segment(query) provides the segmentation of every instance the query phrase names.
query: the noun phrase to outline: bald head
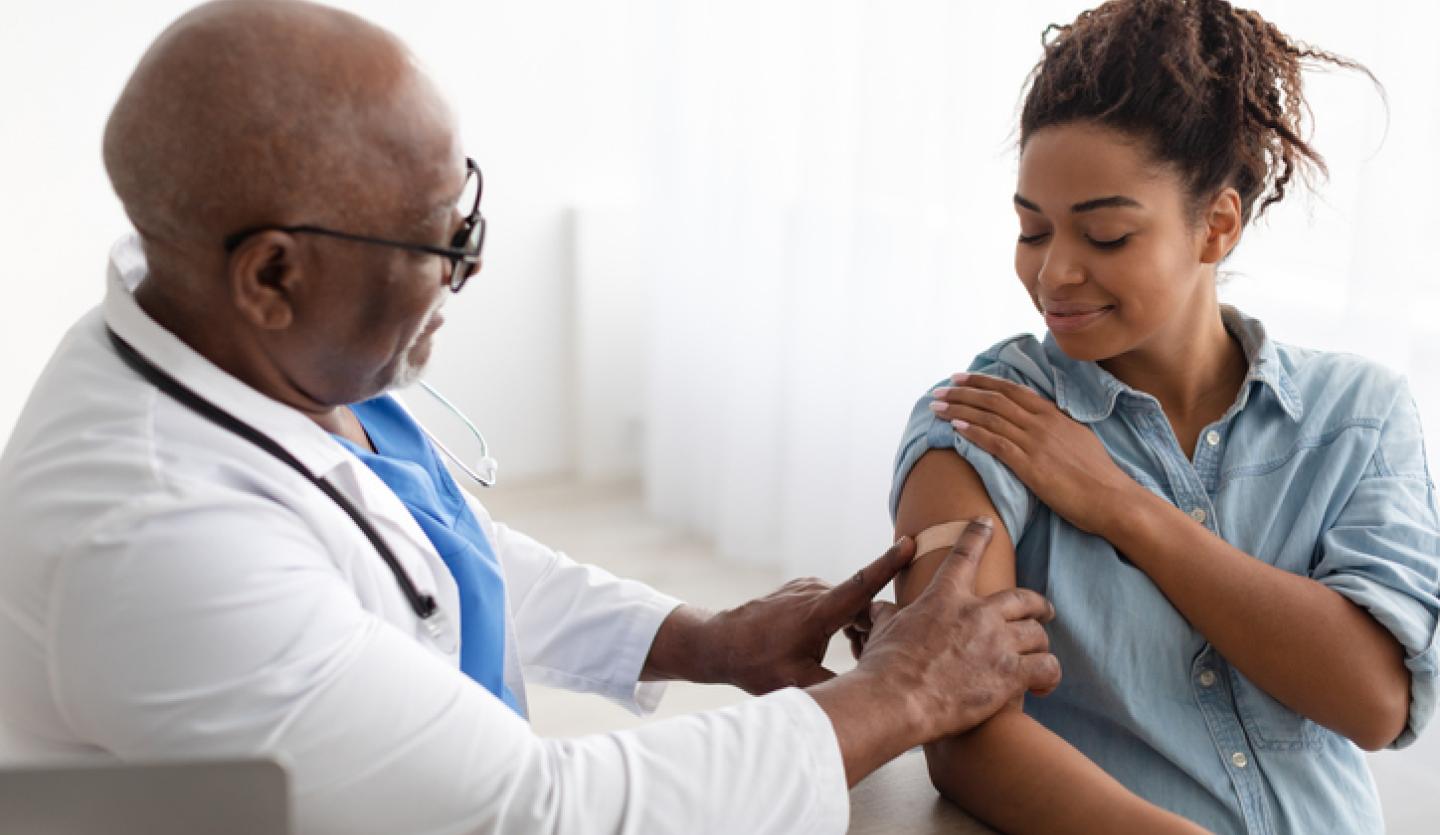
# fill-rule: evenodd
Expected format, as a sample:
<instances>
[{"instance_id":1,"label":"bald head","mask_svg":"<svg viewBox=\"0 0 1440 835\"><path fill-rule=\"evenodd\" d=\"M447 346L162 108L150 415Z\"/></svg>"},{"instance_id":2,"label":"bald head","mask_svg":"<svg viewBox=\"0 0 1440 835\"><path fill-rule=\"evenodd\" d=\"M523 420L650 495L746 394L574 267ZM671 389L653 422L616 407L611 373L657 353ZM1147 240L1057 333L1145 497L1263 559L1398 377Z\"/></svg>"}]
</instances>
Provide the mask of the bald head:
<instances>
[{"instance_id":1,"label":"bald head","mask_svg":"<svg viewBox=\"0 0 1440 835\"><path fill-rule=\"evenodd\" d=\"M396 37L349 13L297 0L222 0L193 9L168 28L144 55L117 102L104 133L104 159L113 185L152 259L205 254L221 257L220 242L231 232L258 225L317 224L375 232L377 223L392 229L411 212L418 224L432 207L406 187L418 172L457 167L452 115Z\"/></svg>"}]
</instances>

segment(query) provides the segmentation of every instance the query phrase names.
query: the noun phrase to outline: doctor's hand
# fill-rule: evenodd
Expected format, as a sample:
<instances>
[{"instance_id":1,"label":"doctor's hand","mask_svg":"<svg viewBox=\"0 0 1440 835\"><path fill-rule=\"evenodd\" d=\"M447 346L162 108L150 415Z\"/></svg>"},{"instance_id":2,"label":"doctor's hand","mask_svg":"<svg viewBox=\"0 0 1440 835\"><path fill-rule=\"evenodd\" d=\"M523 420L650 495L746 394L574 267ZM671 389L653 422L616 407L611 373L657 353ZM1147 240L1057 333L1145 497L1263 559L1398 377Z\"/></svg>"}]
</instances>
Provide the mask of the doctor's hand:
<instances>
[{"instance_id":1,"label":"doctor's hand","mask_svg":"<svg viewBox=\"0 0 1440 835\"><path fill-rule=\"evenodd\" d=\"M968 731L1026 692L1044 693L1053 690L1060 681L1060 663L1050 652L1043 624L1054 618L1053 608L1042 596L1025 589L1008 589L982 598L974 588L981 557L991 538L993 523L981 518L970 523L923 592L904 609L877 606L856 669L808 690L829 716L835 728L851 784L891 758L916 745Z\"/></svg>"},{"instance_id":2,"label":"doctor's hand","mask_svg":"<svg viewBox=\"0 0 1440 835\"><path fill-rule=\"evenodd\" d=\"M835 588L815 578L794 579L770 594L712 615L690 606L679 607L658 631L643 677L649 679L668 678L735 685L756 696L789 686L805 687L831 679L835 674L823 666L823 659L833 634L843 629L850 630L869 615L872 598L914 559L914 543L905 537L879 558Z\"/></svg>"},{"instance_id":3,"label":"doctor's hand","mask_svg":"<svg viewBox=\"0 0 1440 835\"><path fill-rule=\"evenodd\" d=\"M935 703L924 711L941 725L954 724L946 733L961 732L988 718L1007 701L1028 691L1044 696L1059 684L1059 661L1049 653L1048 637L1042 625L1054 618L1053 606L1042 596L1028 589L1012 588L982 598L974 589L979 565L993 533L993 524L987 518L971 521L922 594L905 609L881 603L872 604L872 623L863 639L857 670L916 681L912 695Z\"/></svg>"}]
</instances>

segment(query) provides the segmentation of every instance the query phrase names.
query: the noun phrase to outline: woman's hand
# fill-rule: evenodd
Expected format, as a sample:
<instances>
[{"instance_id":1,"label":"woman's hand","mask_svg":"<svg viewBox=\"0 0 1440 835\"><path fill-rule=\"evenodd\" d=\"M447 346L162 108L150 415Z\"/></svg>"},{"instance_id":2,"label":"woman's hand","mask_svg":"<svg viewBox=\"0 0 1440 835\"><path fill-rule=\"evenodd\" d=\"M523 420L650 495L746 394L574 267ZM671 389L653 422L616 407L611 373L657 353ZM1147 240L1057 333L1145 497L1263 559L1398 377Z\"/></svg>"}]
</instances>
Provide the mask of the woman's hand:
<instances>
[{"instance_id":1,"label":"woman's hand","mask_svg":"<svg viewBox=\"0 0 1440 835\"><path fill-rule=\"evenodd\" d=\"M1137 484L1116 465L1092 430L1064 414L1049 400L1029 388L1009 381L980 374L955 374L951 387L936 388L931 408L939 416L950 421L958 433L1007 465L1038 499L1077 528L1104 537L1117 510L1125 506L1124 495Z\"/></svg>"}]
</instances>

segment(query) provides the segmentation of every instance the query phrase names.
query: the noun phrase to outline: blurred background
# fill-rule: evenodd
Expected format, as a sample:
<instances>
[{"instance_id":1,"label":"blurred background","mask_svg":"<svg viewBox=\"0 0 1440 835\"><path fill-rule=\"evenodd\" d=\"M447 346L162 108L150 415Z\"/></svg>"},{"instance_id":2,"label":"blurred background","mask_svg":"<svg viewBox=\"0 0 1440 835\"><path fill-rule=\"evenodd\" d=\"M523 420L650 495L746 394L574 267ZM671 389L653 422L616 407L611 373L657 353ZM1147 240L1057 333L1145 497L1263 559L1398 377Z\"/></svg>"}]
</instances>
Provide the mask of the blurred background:
<instances>
[{"instance_id":1,"label":"blurred background","mask_svg":"<svg viewBox=\"0 0 1440 835\"><path fill-rule=\"evenodd\" d=\"M960 0L609 0L414 0L406 2L339 2L403 36L457 105L470 152L484 168L489 232L484 273L452 304L429 377L484 430L501 465L501 486L484 497L541 536L689 597L724 605L796 574L841 578L890 541L886 502L896 441L913 404L932 384L1002 337L1043 327L1013 276L1015 123L1023 79L1038 57L1043 27L1072 19L1088 2L971 3ZM1364 354L1407 373L1432 439L1440 435L1440 281L1432 248L1440 177L1440 55L1432 41L1440 11L1432 2L1249 2L1288 34L1366 63L1388 89L1389 109L1362 75L1311 74L1316 144L1332 170L1316 197L1296 193L1250 231L1231 261L1222 296L1265 321L1278 340ZM0 236L5 259L0 317L0 441L7 435L47 357L70 323L101 299L106 249L128 226L102 170L99 148L105 116L144 47L191 2L8 0L0 27ZM1440 731L1412 750L1375 759L1388 805L1403 797L1416 821L1440 817ZM537 725L579 731L568 702ZM435 413L440 433L459 447L468 443L458 424Z\"/></svg>"}]
</instances>

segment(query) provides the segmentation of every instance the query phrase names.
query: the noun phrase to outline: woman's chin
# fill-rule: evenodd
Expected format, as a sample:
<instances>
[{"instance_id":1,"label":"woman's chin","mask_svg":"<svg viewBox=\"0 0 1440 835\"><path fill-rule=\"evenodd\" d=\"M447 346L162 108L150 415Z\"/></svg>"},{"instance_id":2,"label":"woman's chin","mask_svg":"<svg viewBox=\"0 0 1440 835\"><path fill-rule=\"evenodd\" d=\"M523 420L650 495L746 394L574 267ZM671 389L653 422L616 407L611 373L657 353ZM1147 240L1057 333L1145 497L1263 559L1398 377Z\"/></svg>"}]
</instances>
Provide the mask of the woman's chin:
<instances>
[{"instance_id":1,"label":"woman's chin","mask_svg":"<svg viewBox=\"0 0 1440 835\"><path fill-rule=\"evenodd\" d=\"M1113 349L1113 345L1107 344L1108 340L1097 339L1087 334L1057 334L1052 331L1051 335L1057 345L1066 356L1076 361L1100 362L1124 352Z\"/></svg>"}]
</instances>

